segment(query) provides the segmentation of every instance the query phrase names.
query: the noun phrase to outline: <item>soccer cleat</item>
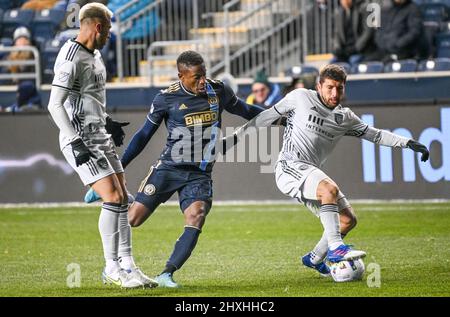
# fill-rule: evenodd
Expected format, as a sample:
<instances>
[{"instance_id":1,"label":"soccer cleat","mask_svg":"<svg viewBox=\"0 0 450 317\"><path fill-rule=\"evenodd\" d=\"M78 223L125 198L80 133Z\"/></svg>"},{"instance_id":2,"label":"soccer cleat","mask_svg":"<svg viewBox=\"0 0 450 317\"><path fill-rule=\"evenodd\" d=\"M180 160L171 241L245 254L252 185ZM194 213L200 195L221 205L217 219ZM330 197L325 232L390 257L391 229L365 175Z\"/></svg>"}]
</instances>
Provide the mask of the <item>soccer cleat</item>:
<instances>
[{"instance_id":1,"label":"soccer cleat","mask_svg":"<svg viewBox=\"0 0 450 317\"><path fill-rule=\"evenodd\" d=\"M89 204L90 203L100 200L101 198L91 187L88 192L86 194L84 198L85 203Z\"/></svg>"},{"instance_id":2,"label":"soccer cleat","mask_svg":"<svg viewBox=\"0 0 450 317\"><path fill-rule=\"evenodd\" d=\"M154 288L158 286L158 282L153 279L150 278L143 273L140 269L136 267L136 268L126 271L128 272L130 276L139 281L143 284L145 288Z\"/></svg>"},{"instance_id":3,"label":"soccer cleat","mask_svg":"<svg viewBox=\"0 0 450 317\"><path fill-rule=\"evenodd\" d=\"M319 272L321 276L328 277L330 276L330 270L328 266L323 262L321 262L317 264L313 264L311 260L311 253L308 253L302 257L302 264L310 268L314 269Z\"/></svg>"},{"instance_id":4,"label":"soccer cleat","mask_svg":"<svg viewBox=\"0 0 450 317\"><path fill-rule=\"evenodd\" d=\"M102 273L102 282L105 284L111 284L122 287L123 288L143 288L144 284L140 281L124 270L122 269L121 269L111 274L106 274L105 270Z\"/></svg>"},{"instance_id":5,"label":"soccer cleat","mask_svg":"<svg viewBox=\"0 0 450 317\"><path fill-rule=\"evenodd\" d=\"M178 288L179 286L173 279L173 278L171 273L163 273L155 277L155 281L158 283L159 287Z\"/></svg>"},{"instance_id":6,"label":"soccer cleat","mask_svg":"<svg viewBox=\"0 0 450 317\"><path fill-rule=\"evenodd\" d=\"M328 249L327 257L329 262L336 263L345 260L354 260L365 257L366 255L365 251L353 250L350 245L343 244L333 250Z\"/></svg>"}]
</instances>

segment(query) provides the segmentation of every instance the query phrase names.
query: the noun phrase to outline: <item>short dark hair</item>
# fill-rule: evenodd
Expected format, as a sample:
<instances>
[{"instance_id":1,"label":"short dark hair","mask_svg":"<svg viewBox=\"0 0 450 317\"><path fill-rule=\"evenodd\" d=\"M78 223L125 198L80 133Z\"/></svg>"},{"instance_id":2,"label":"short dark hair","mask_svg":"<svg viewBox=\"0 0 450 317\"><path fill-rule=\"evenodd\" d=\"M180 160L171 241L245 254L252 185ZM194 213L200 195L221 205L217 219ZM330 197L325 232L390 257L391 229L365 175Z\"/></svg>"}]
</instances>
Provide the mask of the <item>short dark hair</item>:
<instances>
[{"instance_id":1,"label":"short dark hair","mask_svg":"<svg viewBox=\"0 0 450 317\"><path fill-rule=\"evenodd\" d=\"M326 66L320 71L319 77L319 81L321 84L328 78L345 84L346 82L347 74L345 70L342 66L335 64L330 64Z\"/></svg>"},{"instance_id":2,"label":"short dark hair","mask_svg":"<svg viewBox=\"0 0 450 317\"><path fill-rule=\"evenodd\" d=\"M180 69L180 65L187 67L197 66L203 64L204 62L203 57L198 53L194 51L185 51L179 55L176 62L177 62L177 67L179 71Z\"/></svg>"}]
</instances>

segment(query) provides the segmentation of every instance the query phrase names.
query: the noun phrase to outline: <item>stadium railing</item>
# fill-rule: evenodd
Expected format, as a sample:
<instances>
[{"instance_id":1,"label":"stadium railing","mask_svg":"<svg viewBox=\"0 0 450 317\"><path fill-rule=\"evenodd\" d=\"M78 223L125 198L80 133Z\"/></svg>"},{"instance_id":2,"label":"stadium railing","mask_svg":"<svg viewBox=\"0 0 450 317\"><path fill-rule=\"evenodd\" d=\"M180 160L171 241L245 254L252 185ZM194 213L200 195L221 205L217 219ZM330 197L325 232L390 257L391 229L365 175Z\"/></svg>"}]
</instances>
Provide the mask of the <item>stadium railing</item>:
<instances>
[{"instance_id":1,"label":"stadium railing","mask_svg":"<svg viewBox=\"0 0 450 317\"><path fill-rule=\"evenodd\" d=\"M14 66L34 66L34 71L32 72L15 73L5 72L0 72L0 81L3 80L29 79L35 79L36 83L36 87L40 87L41 83L41 74L40 57L39 52L36 47L31 46L9 47L4 47L0 46L0 54L12 52L17 51L31 51L33 55L33 59L27 60L0 60L0 68Z\"/></svg>"}]
</instances>

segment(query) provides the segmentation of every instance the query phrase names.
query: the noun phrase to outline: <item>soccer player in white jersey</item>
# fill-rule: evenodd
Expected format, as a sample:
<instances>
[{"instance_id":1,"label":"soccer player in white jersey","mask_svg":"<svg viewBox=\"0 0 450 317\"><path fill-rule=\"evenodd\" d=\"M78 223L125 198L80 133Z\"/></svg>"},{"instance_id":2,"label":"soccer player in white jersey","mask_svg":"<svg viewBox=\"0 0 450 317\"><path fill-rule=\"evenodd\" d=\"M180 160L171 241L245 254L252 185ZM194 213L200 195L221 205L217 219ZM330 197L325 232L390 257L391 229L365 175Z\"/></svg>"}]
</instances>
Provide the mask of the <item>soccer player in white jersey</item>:
<instances>
[{"instance_id":1,"label":"soccer player in white jersey","mask_svg":"<svg viewBox=\"0 0 450 317\"><path fill-rule=\"evenodd\" d=\"M295 198L319 217L324 229L322 237L312 251L302 257L303 264L318 271L323 275L329 275L329 268L325 263L326 258L331 262L360 258L366 255L364 251L355 250L343 242L343 238L356 224L356 216L345 196L336 183L320 169L342 136L352 136L362 138L378 144L392 147L407 148L423 153L420 160L425 161L429 158L429 152L425 146L412 139L405 138L387 131L370 127L365 123L348 108L344 107L340 104L345 92L346 74L342 67L331 64L321 70L317 87L317 91L299 88L293 91L271 108L261 113L236 131L234 135L227 138L228 144L234 143L245 135L249 126L268 126L283 115L287 115L287 126L284 133L283 144L275 169L277 187L286 195Z\"/></svg>"},{"instance_id":2,"label":"soccer player in white jersey","mask_svg":"<svg viewBox=\"0 0 450 317\"><path fill-rule=\"evenodd\" d=\"M119 146L123 143L124 133L122 129L123 124L114 121L106 114L106 92L105 88L106 70L99 51L106 43L110 34L112 12L104 5L97 3L89 3L82 7L79 13L80 31L77 37L66 42L61 49L55 62L52 86L48 109L60 132L59 138L61 151L68 162L78 174L84 185L90 185L104 199L98 225L101 237L106 265L102 274L103 283L119 285L124 288L145 287L154 287L158 284L148 277L136 266L132 256L131 233L128 217L127 193L123 169L112 142Z\"/></svg>"}]
</instances>

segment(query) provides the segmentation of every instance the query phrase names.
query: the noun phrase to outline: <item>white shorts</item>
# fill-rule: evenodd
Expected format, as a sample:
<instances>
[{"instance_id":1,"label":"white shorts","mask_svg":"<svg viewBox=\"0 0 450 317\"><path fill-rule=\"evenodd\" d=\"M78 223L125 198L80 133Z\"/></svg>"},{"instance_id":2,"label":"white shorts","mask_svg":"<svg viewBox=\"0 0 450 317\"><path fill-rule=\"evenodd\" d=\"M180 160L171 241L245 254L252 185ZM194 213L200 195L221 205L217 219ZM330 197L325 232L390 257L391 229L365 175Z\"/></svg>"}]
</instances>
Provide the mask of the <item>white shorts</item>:
<instances>
[{"instance_id":1,"label":"white shorts","mask_svg":"<svg viewBox=\"0 0 450 317\"><path fill-rule=\"evenodd\" d=\"M92 184L101 179L113 174L122 173L124 171L119 157L116 153L115 148L109 135L104 128L98 129L91 129L91 132L85 131L82 139L85 144L96 157L96 159L92 158L86 163L77 167L76 165L71 146L69 145L62 148L62 152L67 161L78 174L84 185Z\"/></svg>"},{"instance_id":2,"label":"white shorts","mask_svg":"<svg viewBox=\"0 0 450 317\"><path fill-rule=\"evenodd\" d=\"M320 169L312 165L296 161L288 161L280 160L275 167L276 185L282 193L296 199L303 204L312 212L317 216L319 216L321 203L317 199L317 189L320 182L325 179L331 179ZM343 193L339 190L338 197L338 210L340 211L351 206Z\"/></svg>"}]
</instances>

